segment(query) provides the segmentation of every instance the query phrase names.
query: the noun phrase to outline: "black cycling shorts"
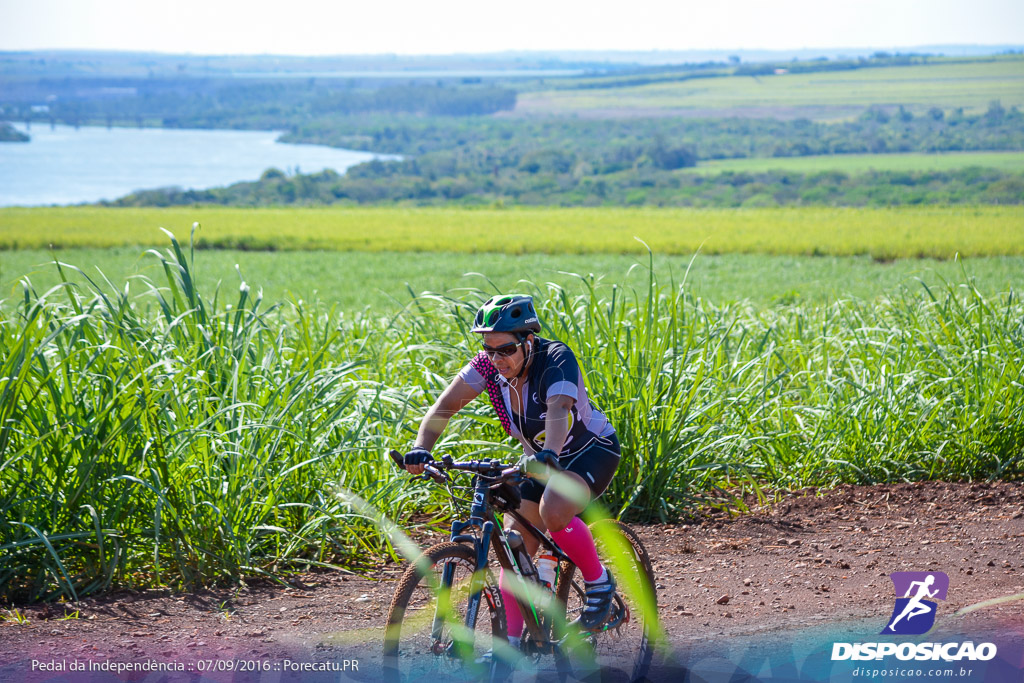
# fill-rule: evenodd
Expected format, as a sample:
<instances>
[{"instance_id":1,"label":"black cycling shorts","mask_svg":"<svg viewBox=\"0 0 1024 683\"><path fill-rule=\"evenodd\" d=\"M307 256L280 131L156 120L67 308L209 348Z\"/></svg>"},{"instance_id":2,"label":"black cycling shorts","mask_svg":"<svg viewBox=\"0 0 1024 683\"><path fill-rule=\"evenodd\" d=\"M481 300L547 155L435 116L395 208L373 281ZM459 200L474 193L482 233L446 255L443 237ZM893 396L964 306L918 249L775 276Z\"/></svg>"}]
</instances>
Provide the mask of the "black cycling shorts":
<instances>
[{"instance_id":1,"label":"black cycling shorts","mask_svg":"<svg viewBox=\"0 0 1024 683\"><path fill-rule=\"evenodd\" d=\"M559 463L564 470L572 472L582 477L591 490L591 500L596 499L605 491L612 479L620 460L620 446L615 433L608 437L598 437L580 452L573 454L559 457ZM528 479L519 485L522 499L539 503L546 485L534 479Z\"/></svg>"}]
</instances>

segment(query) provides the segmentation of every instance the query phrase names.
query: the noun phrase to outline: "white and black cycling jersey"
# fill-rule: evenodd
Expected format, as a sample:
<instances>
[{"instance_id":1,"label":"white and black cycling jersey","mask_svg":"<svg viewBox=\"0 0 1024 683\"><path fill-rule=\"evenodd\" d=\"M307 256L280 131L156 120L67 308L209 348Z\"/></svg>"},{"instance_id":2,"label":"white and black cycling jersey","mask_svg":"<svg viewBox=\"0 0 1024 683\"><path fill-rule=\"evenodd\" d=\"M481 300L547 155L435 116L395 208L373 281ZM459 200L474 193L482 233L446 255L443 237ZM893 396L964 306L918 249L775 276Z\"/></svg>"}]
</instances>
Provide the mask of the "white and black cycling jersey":
<instances>
[{"instance_id":1,"label":"white and black cycling jersey","mask_svg":"<svg viewBox=\"0 0 1024 683\"><path fill-rule=\"evenodd\" d=\"M521 442L527 454L532 454L544 448L548 398L563 394L576 400L569 414L570 424L568 434L560 455L567 456L575 454L588 446L595 438L612 436L615 431L603 413L594 407L590 402L579 365L572 351L564 343L535 337L536 348L533 352L533 359L526 380L520 389L520 402L525 414L518 414L512 411L510 391L517 391L501 375L497 377L506 409L511 421L511 434ZM484 393L487 380L471 364L467 364L458 375L473 389Z\"/></svg>"}]
</instances>

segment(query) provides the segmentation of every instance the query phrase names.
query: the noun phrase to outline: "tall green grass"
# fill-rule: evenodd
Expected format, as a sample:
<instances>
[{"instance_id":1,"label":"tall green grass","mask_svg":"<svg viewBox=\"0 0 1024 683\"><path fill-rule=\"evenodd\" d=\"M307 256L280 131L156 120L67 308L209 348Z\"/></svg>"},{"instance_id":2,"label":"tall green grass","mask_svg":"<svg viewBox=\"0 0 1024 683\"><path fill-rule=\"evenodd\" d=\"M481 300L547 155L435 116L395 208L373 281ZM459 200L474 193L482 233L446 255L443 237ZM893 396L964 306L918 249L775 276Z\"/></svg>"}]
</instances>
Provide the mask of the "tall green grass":
<instances>
[{"instance_id":1,"label":"tall green grass","mask_svg":"<svg viewBox=\"0 0 1024 683\"><path fill-rule=\"evenodd\" d=\"M378 548L363 532L371 525L340 507L333 490L337 485L374 490L373 502L394 510L408 494L386 483L393 476L370 465L394 433L380 424L381 405L406 399L357 372L371 357L347 346L370 342L376 333L357 319L341 327L339 315L308 311L301 305L266 309L243 280L232 303L202 297L196 290L188 261L176 241L168 254L158 254L167 280L161 287L143 278L141 297L107 283L93 283L88 292L64 284L39 295L26 283L20 307L0 322L0 539L0 594L44 598L60 593L70 598L120 582L193 586L253 574L276 574L300 561L305 565L333 561L358 563L361 552Z\"/></svg>"},{"instance_id":2,"label":"tall green grass","mask_svg":"<svg viewBox=\"0 0 1024 683\"><path fill-rule=\"evenodd\" d=\"M318 296L345 311L357 311L369 307L378 313L398 311L408 303L409 291L453 291L459 288L488 286L480 271L500 289L514 291L526 273L531 280L575 287L578 278L568 273L600 273L621 286L644 280L643 271L625 275L636 262L638 254L581 255L559 254L461 254L448 252L414 256L397 252L245 252L234 250L196 250L195 255L195 286L208 295L216 289L234 290L238 282L237 267L262 288L265 301L312 300ZM772 306L780 302L815 304L850 297L872 300L915 278L941 287L943 280L959 278L964 262L911 259L880 263L869 257L818 257L745 254L701 255L690 265L691 256L655 255L654 268L663 276L690 268L687 293L721 303L746 299L758 306ZM111 248L107 249L21 250L0 253L0 306L9 306L21 293L20 280L27 276L38 290L46 290L62 281L52 264L55 259L80 265L94 277L100 272L119 283L139 275L162 277L160 264L140 248ZM972 257L965 262L982 292L1024 288L1024 256ZM74 272L66 272L68 279L83 285L89 284Z\"/></svg>"},{"instance_id":3,"label":"tall green grass","mask_svg":"<svg viewBox=\"0 0 1024 683\"><path fill-rule=\"evenodd\" d=\"M88 280L86 287L67 282L39 293L26 281L17 305L0 307L0 599L71 598L117 584L195 586L322 563L352 567L387 547L371 516L335 494L342 487L401 523L415 510L442 514L442 493L398 475L384 454L411 442L421 414L476 348L469 326L474 310L489 290L416 296L400 313L377 317L294 300L268 307L244 280L230 299L196 290L193 258L174 241L169 252L153 252L164 279L138 277L127 284ZM721 306L691 295L685 282L660 281L649 261L643 286L626 287L581 275L570 285L533 283L546 336L566 341L581 359L592 398L618 428L624 460L604 502L616 514L638 520L671 519L687 513L710 491L736 487L792 487L922 479L1015 478L1024 473L1024 307L1015 293L986 297L967 278L940 288L900 289L881 301L842 300L825 306L791 305L764 309L745 301ZM482 400L452 423L438 448L455 453L514 453Z\"/></svg>"},{"instance_id":4,"label":"tall green grass","mask_svg":"<svg viewBox=\"0 0 1024 683\"><path fill-rule=\"evenodd\" d=\"M669 519L686 512L695 494L723 486L759 486L763 483L789 488L926 479L970 479L1020 476L1024 471L1024 309L1016 293L988 299L967 278L935 292L923 284L921 293L904 288L874 304L851 299L819 307L797 305L765 310L743 302L720 307L688 295L685 283L659 286L652 271L647 289L602 288L591 278L580 277L584 292L573 297L561 287L550 293L542 319L584 358L590 390L618 428L624 456L610 492L619 515Z\"/></svg>"}]
</instances>

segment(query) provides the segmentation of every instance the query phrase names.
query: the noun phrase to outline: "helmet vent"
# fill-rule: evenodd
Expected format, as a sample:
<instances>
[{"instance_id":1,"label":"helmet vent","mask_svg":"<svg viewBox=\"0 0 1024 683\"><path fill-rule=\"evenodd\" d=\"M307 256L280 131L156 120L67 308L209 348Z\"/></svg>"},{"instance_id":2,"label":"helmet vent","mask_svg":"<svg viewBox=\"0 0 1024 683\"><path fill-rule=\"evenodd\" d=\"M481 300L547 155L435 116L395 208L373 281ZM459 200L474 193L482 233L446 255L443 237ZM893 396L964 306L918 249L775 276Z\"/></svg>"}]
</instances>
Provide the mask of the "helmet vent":
<instances>
[{"instance_id":1,"label":"helmet vent","mask_svg":"<svg viewBox=\"0 0 1024 683\"><path fill-rule=\"evenodd\" d=\"M512 301L512 297L505 296L495 302L496 305L504 305L511 302Z\"/></svg>"},{"instance_id":2,"label":"helmet vent","mask_svg":"<svg viewBox=\"0 0 1024 683\"><path fill-rule=\"evenodd\" d=\"M516 308L511 311L510 312L510 316L513 318L517 318L521 317L522 313L521 309L520 308Z\"/></svg>"}]
</instances>

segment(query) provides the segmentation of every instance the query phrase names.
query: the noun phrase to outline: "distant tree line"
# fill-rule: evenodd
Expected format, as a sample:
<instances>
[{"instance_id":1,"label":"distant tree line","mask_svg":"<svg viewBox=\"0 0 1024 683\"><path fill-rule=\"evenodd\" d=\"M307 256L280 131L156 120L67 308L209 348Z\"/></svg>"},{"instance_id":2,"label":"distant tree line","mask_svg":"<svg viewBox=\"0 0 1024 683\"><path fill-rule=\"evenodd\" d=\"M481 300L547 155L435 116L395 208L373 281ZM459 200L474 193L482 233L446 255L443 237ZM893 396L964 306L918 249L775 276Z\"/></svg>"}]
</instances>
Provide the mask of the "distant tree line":
<instances>
[{"instance_id":1,"label":"distant tree line","mask_svg":"<svg viewBox=\"0 0 1024 683\"><path fill-rule=\"evenodd\" d=\"M74 125L130 125L191 128L288 129L301 122L324 117L343 117L354 114L383 113L440 116L479 116L512 109L516 102L516 90L488 84L449 84L443 81L427 84L419 81L368 88L355 81L312 79L243 82L203 79L155 80L108 79L84 85L76 81L36 84L35 91L58 93L43 112L33 111L32 100L4 104L4 117L13 120L37 120Z\"/></svg>"},{"instance_id":2,"label":"distant tree line","mask_svg":"<svg viewBox=\"0 0 1024 683\"><path fill-rule=\"evenodd\" d=\"M648 119L480 118L457 119L436 117L389 116L325 117L294 125L282 141L309 143L421 157L437 153L453 155L466 164L468 154L503 166L518 165L524 155L541 150L560 150L573 158L612 172L632 166L657 138L667 147L689 149L697 160L869 153L1024 150L1024 115L1016 108L1007 109L993 101L985 114L970 116L957 109L948 113L936 107L919 116L901 107L884 108L876 106L865 109L856 120L837 123L823 123L802 119L791 120L731 118L723 119L652 118Z\"/></svg>"},{"instance_id":3,"label":"distant tree line","mask_svg":"<svg viewBox=\"0 0 1024 683\"><path fill-rule=\"evenodd\" d=\"M872 56L846 59L830 59L823 57L807 60L795 60L779 62L759 62L739 65L739 57L730 58L731 66L715 61L682 65L662 65L623 70L611 76L573 78L549 83L550 88L562 90L577 90L622 87L632 87L657 83L682 82L697 79L737 76L770 76L780 72L791 73L808 73L850 70L935 63L935 55L876 52ZM941 58L943 63L950 63L956 60Z\"/></svg>"},{"instance_id":4,"label":"distant tree line","mask_svg":"<svg viewBox=\"0 0 1024 683\"><path fill-rule=\"evenodd\" d=\"M470 79L368 83L335 79L250 80L162 79L108 79L84 87L80 78L34 84L61 91L46 114L51 120L85 124L130 120L136 124L177 127L282 129L284 142L320 144L403 156L397 161L376 160L353 167L342 177L332 173L288 176L273 170L257 181L196 193L165 189L138 193L120 201L124 204L233 203L248 205L303 203L408 203L412 204L504 202L527 204L655 204L738 206L754 203L856 205L931 202L1020 202L1011 194L1019 177L988 170L962 181L957 173L896 175L762 174L701 178L683 171L705 160L826 155L997 150L1024 150L1024 114L993 101L982 115L966 115L961 109L914 112L900 106L868 107L854 120L828 124L809 120L640 118L619 120L490 116L515 107L514 89ZM856 65L880 66L919 60L920 55L877 55ZM814 60L785 64L787 69L841 68L842 62ZM723 65L689 65L690 77L720 75ZM19 104L4 104L4 117L31 116L27 98ZM619 78L658 78L675 76L652 69Z\"/></svg>"},{"instance_id":5,"label":"distant tree line","mask_svg":"<svg viewBox=\"0 0 1024 683\"><path fill-rule=\"evenodd\" d=\"M833 71L845 71L859 69L917 65L937 62L935 56L915 53L891 53L880 51L868 57L861 57L850 59L837 59L833 60L823 57L817 59L782 62L761 62L741 65L734 70L734 75L760 76L772 75L781 70L790 73L809 73ZM953 63L957 60L940 58L943 63Z\"/></svg>"},{"instance_id":6,"label":"distant tree line","mask_svg":"<svg viewBox=\"0 0 1024 683\"><path fill-rule=\"evenodd\" d=\"M511 204L515 205L745 207L794 206L886 206L932 204L1024 204L1024 174L977 168L940 172L872 172L853 174L831 171L804 174L778 171L755 173L726 172L714 175L672 172L649 166L632 173L609 177L577 176L565 173L518 171L502 177L454 175L431 178L386 173L390 165L380 161L363 164L344 175L329 170L311 174L288 175L277 169L268 169L258 181L237 183L228 187L203 190L164 188L138 192L105 204L115 206L161 206L211 204L249 206L347 204L460 205Z\"/></svg>"},{"instance_id":7,"label":"distant tree line","mask_svg":"<svg viewBox=\"0 0 1024 683\"><path fill-rule=\"evenodd\" d=\"M903 173L726 173L710 177L685 172L700 160L745 157L779 157L857 153L1024 149L1024 114L992 102L986 113L974 117L934 110L918 117L903 109L868 108L857 120L834 124L766 119L685 120L677 119L587 120L373 116L325 117L297 127L283 139L404 155L403 160L375 160L351 167L344 176L331 172L290 176L271 169L260 180L204 191L163 189L133 194L115 203L119 205L160 205L206 203L247 205L340 203L473 204L500 202L513 204L725 206L786 205L874 206L903 204L1018 203L1024 201L1020 175L991 170Z\"/></svg>"},{"instance_id":8,"label":"distant tree line","mask_svg":"<svg viewBox=\"0 0 1024 683\"><path fill-rule=\"evenodd\" d=\"M371 112L397 112L443 116L461 116L484 115L515 108L516 91L498 87L453 88L422 85L384 87L370 92L335 91L314 99L311 104L311 110L318 114L361 114Z\"/></svg>"}]
</instances>

